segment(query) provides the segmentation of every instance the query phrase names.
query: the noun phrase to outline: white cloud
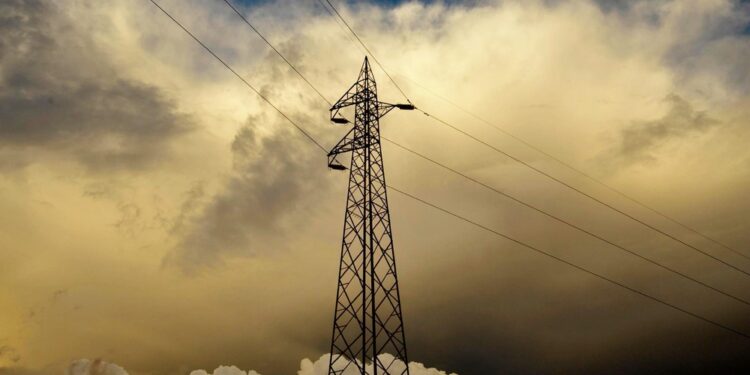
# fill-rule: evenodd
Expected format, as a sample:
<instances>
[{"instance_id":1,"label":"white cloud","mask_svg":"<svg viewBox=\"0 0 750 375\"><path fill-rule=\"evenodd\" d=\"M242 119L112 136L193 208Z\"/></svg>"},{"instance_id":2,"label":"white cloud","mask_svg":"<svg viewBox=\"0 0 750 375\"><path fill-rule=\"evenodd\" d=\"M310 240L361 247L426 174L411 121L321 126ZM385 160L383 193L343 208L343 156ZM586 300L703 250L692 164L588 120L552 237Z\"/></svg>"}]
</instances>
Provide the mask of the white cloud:
<instances>
[{"instance_id":1,"label":"white cloud","mask_svg":"<svg viewBox=\"0 0 750 375\"><path fill-rule=\"evenodd\" d=\"M66 372L66 375L128 375L128 372L123 368L115 364L105 362L99 359L92 360L86 359L80 359L71 363Z\"/></svg>"},{"instance_id":2,"label":"white cloud","mask_svg":"<svg viewBox=\"0 0 750 375\"><path fill-rule=\"evenodd\" d=\"M256 372L251 370L247 372L240 369L235 366L220 366L211 373L209 373L205 370L195 370L190 373L190 375L261 375Z\"/></svg>"},{"instance_id":3,"label":"white cloud","mask_svg":"<svg viewBox=\"0 0 750 375\"><path fill-rule=\"evenodd\" d=\"M72 362L65 375L129 375L125 369L117 365L103 361L98 359L93 361L86 359L82 359ZM330 355L326 354L315 361L306 358L301 361L299 370L296 375L327 375ZM188 375L262 375L253 370L245 371L235 366L230 366L222 365L210 372L202 369L198 370L194 370ZM427 368L423 364L415 362L409 362L410 375L458 375L454 373L447 373L434 368ZM396 361L394 364L395 373L400 373L404 366L402 361ZM356 367L350 367L343 375L357 375ZM390 362L393 357L387 354L382 356L386 362ZM373 367L367 367L368 375Z\"/></svg>"},{"instance_id":4,"label":"white cloud","mask_svg":"<svg viewBox=\"0 0 750 375\"><path fill-rule=\"evenodd\" d=\"M327 353L314 362L308 359L302 360L301 365L297 375L327 375L330 355ZM434 368L426 368L423 364L415 362L409 362L410 375L457 375L453 373L449 374ZM396 359L391 368L393 373L400 374L404 367L404 363ZM394 357L388 354L380 355L383 363L391 363ZM356 367L350 365L344 375L358 375ZM372 373L372 366L366 366L366 370L368 374ZM342 368L346 366L339 362Z\"/></svg>"}]
</instances>

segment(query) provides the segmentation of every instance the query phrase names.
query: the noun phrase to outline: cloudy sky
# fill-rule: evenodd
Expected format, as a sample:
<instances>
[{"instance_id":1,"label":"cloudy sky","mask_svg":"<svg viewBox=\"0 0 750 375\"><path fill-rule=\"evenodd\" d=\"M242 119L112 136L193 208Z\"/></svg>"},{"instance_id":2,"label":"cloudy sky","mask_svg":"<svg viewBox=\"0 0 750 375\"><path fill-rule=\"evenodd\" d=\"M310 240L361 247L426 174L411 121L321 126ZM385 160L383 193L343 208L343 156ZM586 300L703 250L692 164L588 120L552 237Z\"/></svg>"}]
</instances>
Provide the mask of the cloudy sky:
<instances>
[{"instance_id":1,"label":"cloudy sky","mask_svg":"<svg viewBox=\"0 0 750 375\"><path fill-rule=\"evenodd\" d=\"M0 374L62 374L71 364L88 369L97 357L114 364L112 374L181 374L228 365L265 374L312 374L313 362L329 350L347 175L326 169L325 155L147 0L4 0L0 6ZM750 4L742 1L698 0L674 1L337 1L333 2L416 105L561 180L747 273L750 261L602 187L447 103L444 97L540 149L741 253L750 255L750 29ZM750 367L750 340L628 291L399 195L389 194L410 360L457 374L721 372ZM529 209L386 143L383 147L389 184L583 267L750 336L750 306L678 276ZM392 112L381 123L384 135L482 182L737 298L750 300L750 276L641 225L453 131L419 112ZM327 105L220 0L160 0L161 5L324 146L332 147L346 130L329 124ZM343 27L314 0L238 1L239 10L332 102L354 81L365 54ZM404 100L382 71L374 68L382 101Z\"/></svg>"}]
</instances>

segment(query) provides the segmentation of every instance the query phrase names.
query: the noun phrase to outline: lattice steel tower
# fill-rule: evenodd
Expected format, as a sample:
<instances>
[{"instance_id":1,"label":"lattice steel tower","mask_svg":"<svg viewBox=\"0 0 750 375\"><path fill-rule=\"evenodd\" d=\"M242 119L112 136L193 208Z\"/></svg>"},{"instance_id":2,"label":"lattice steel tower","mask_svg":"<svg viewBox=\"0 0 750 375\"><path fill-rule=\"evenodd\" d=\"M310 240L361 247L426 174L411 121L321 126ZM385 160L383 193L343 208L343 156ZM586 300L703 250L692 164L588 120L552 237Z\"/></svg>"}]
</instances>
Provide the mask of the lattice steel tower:
<instances>
[{"instance_id":1,"label":"lattice steel tower","mask_svg":"<svg viewBox=\"0 0 750 375\"><path fill-rule=\"evenodd\" d=\"M337 124L350 124L338 112L344 108L354 106L354 125L328 154L328 164L330 168L340 170L347 169L335 159L339 154L351 152L350 175L343 234L329 369L329 375L369 374L408 375L406 346L388 204L380 136L379 119L395 108L409 110L415 107L410 104L389 104L378 101L376 85L367 57L363 64L356 83L331 107L331 121Z\"/></svg>"}]
</instances>

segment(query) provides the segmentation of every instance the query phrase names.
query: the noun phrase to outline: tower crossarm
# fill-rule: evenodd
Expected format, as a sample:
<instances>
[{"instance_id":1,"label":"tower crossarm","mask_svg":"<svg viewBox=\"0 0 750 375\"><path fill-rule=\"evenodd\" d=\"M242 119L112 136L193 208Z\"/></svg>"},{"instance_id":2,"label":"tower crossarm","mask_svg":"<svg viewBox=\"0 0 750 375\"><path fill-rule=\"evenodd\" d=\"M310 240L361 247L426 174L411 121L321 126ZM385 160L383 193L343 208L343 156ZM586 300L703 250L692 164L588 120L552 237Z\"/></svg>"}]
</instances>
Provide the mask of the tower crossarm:
<instances>
[{"instance_id":1,"label":"tower crossarm","mask_svg":"<svg viewBox=\"0 0 750 375\"><path fill-rule=\"evenodd\" d=\"M334 169L339 169L340 164L335 158L340 154L350 152L368 147L369 145L364 136L355 136L355 129L353 126L346 134L328 153L328 166Z\"/></svg>"},{"instance_id":2,"label":"tower crossarm","mask_svg":"<svg viewBox=\"0 0 750 375\"><path fill-rule=\"evenodd\" d=\"M353 127L331 150L328 154L329 157L335 157L336 155L364 148L368 146L364 137L360 136L356 138L354 134L355 132Z\"/></svg>"},{"instance_id":3,"label":"tower crossarm","mask_svg":"<svg viewBox=\"0 0 750 375\"><path fill-rule=\"evenodd\" d=\"M338 123L348 123L348 121L341 121L343 118L339 116L339 111L344 108L362 103L366 99L363 99L362 94L360 90L360 86L361 82L359 81L353 85L331 106L330 110L331 116L330 116L332 121Z\"/></svg>"},{"instance_id":4,"label":"tower crossarm","mask_svg":"<svg viewBox=\"0 0 750 375\"><path fill-rule=\"evenodd\" d=\"M360 81L355 82L331 107L331 111L337 110L348 106L356 104L360 95L359 96Z\"/></svg>"},{"instance_id":5,"label":"tower crossarm","mask_svg":"<svg viewBox=\"0 0 750 375\"><path fill-rule=\"evenodd\" d=\"M417 108L411 104L394 104L383 102L378 102L378 118L381 118L394 109L407 110L413 110Z\"/></svg>"}]
</instances>

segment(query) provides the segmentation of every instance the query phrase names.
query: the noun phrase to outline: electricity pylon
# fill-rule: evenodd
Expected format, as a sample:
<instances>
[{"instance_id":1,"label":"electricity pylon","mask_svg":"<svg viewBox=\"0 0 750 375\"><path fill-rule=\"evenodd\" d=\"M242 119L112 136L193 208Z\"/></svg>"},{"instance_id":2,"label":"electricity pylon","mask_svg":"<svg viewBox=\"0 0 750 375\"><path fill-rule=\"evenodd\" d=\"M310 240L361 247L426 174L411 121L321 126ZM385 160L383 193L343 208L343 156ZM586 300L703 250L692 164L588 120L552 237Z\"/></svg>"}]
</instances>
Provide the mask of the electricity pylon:
<instances>
[{"instance_id":1,"label":"electricity pylon","mask_svg":"<svg viewBox=\"0 0 750 375\"><path fill-rule=\"evenodd\" d=\"M351 153L350 175L343 234L329 368L328 375L370 374L409 375L408 363L387 195L380 136L379 119L395 108L411 110L415 107L410 104L389 104L378 101L376 85L369 63L366 57L356 83L331 107L331 121L337 124L350 124L339 112L344 108L354 106L354 125L328 154L328 164L331 169L347 170L335 157L343 153Z\"/></svg>"}]
</instances>

